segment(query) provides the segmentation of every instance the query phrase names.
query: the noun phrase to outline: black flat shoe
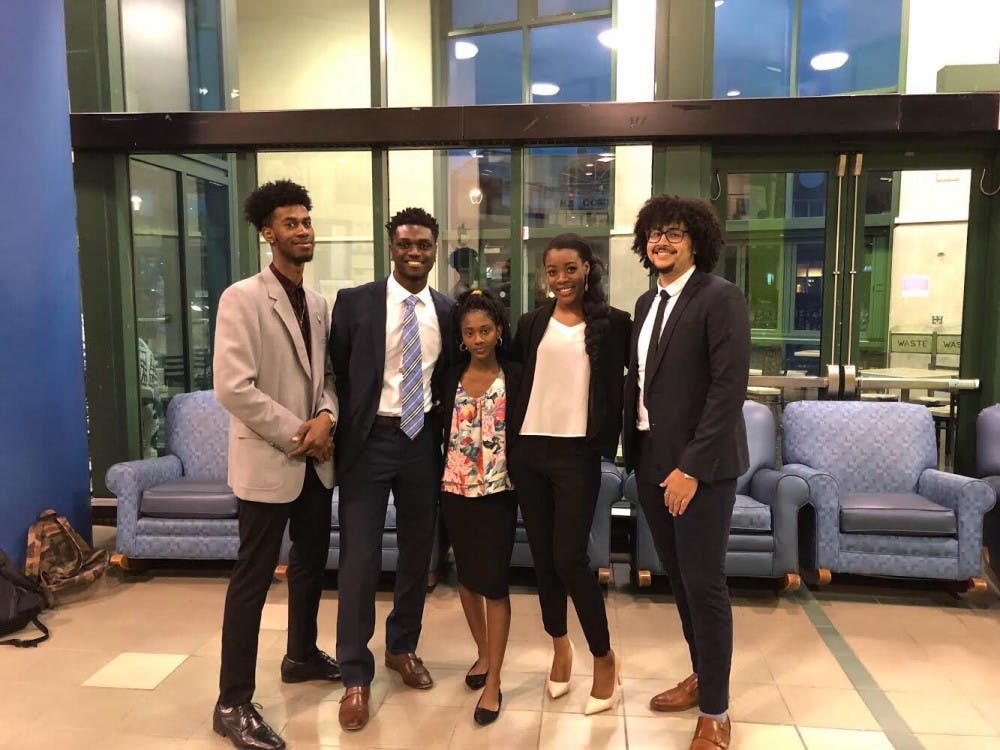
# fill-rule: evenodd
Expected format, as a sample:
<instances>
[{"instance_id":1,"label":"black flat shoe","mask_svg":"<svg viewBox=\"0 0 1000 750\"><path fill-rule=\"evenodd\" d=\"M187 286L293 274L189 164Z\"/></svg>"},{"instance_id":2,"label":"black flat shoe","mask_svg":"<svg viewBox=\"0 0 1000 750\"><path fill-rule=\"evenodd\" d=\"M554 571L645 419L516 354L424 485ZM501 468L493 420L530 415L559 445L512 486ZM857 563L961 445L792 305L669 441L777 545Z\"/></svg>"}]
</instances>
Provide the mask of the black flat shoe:
<instances>
[{"instance_id":1,"label":"black flat shoe","mask_svg":"<svg viewBox=\"0 0 1000 750\"><path fill-rule=\"evenodd\" d=\"M502 704L502 691L498 696L498 706L497 710L491 710L480 707L478 701L474 714L474 719L477 724L481 726L485 726L491 724L498 718Z\"/></svg>"},{"instance_id":2,"label":"black flat shoe","mask_svg":"<svg viewBox=\"0 0 1000 750\"><path fill-rule=\"evenodd\" d=\"M337 661L321 650L317 650L307 661L296 661L291 659L286 655L282 660L280 669L282 682L287 683L295 683L313 680L335 681L341 678L340 668Z\"/></svg>"},{"instance_id":3,"label":"black flat shoe","mask_svg":"<svg viewBox=\"0 0 1000 750\"><path fill-rule=\"evenodd\" d=\"M471 670L475 668L475 664L474 663L465 677L465 682L468 687L473 690L478 690L484 688L488 672L480 674L471 674Z\"/></svg>"},{"instance_id":4,"label":"black flat shoe","mask_svg":"<svg viewBox=\"0 0 1000 750\"><path fill-rule=\"evenodd\" d=\"M252 703L247 703L228 708L216 704L213 714L213 731L229 739L235 747L241 750L284 750L286 746L282 739L263 719Z\"/></svg>"}]
</instances>

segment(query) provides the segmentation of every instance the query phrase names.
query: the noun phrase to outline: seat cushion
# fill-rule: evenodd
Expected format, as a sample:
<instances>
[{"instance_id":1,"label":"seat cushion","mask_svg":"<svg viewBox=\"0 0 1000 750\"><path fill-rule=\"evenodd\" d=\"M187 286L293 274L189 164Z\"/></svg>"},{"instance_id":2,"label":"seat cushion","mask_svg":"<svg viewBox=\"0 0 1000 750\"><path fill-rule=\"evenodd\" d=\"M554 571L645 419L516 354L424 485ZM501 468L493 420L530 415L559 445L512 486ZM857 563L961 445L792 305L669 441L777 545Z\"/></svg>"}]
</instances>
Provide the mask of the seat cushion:
<instances>
[{"instance_id":1,"label":"seat cushion","mask_svg":"<svg viewBox=\"0 0 1000 750\"><path fill-rule=\"evenodd\" d=\"M737 494L730 529L740 531L771 531L771 513L769 507L754 500L749 496Z\"/></svg>"},{"instance_id":2,"label":"seat cushion","mask_svg":"<svg viewBox=\"0 0 1000 750\"><path fill-rule=\"evenodd\" d=\"M844 496L841 501L840 516L841 531L845 533L908 536L954 536L957 532L956 519L953 510L913 493L856 493Z\"/></svg>"},{"instance_id":3,"label":"seat cushion","mask_svg":"<svg viewBox=\"0 0 1000 750\"><path fill-rule=\"evenodd\" d=\"M237 514L237 499L232 490L225 481L181 478L157 485L144 491L140 503L141 515L164 518L235 518Z\"/></svg>"}]
</instances>

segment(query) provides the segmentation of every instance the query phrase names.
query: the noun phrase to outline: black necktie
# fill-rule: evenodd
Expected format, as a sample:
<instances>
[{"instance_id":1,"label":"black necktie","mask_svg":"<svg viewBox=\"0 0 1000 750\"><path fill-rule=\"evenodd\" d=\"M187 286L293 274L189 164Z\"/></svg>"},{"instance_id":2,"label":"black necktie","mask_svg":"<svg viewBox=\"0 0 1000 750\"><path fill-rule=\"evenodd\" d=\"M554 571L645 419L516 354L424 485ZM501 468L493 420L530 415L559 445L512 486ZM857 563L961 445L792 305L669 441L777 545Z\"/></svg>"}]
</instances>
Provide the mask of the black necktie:
<instances>
[{"instance_id":1,"label":"black necktie","mask_svg":"<svg viewBox=\"0 0 1000 750\"><path fill-rule=\"evenodd\" d=\"M661 289L659 293L660 301L657 311L655 315L645 362L647 373L651 366L658 349L664 315L670 295L665 289Z\"/></svg>"}]
</instances>

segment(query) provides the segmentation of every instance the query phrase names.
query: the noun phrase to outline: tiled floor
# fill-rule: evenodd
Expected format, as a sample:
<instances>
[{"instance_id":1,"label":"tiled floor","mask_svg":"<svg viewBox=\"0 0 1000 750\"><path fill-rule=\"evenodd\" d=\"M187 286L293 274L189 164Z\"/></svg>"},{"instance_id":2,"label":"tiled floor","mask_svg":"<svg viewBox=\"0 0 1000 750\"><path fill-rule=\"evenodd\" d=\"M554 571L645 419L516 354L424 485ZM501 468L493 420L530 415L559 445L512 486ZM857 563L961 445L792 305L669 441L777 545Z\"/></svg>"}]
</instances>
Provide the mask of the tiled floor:
<instances>
[{"instance_id":1,"label":"tiled floor","mask_svg":"<svg viewBox=\"0 0 1000 750\"><path fill-rule=\"evenodd\" d=\"M732 678L733 748L741 750L919 748L1000 750L1000 602L994 592L964 599L939 588L836 582L823 590L778 597L761 582L733 587L736 645ZM606 597L614 647L623 659L623 700L614 713L587 718L581 714L591 682L585 639L571 615L571 632L578 654L570 695L555 702L543 694L551 647L541 628L536 598L528 586L518 586L512 597L513 621L503 683L505 700L501 717L492 727L478 728L471 719L477 695L467 690L462 679L474 656L453 582L448 579L428 595L420 652L437 681L432 691L412 691L380 667L373 688L373 719L363 732L342 735L337 720L340 684L282 684L279 677L287 594L283 585L272 586L262 629L256 696L265 716L294 749L342 746L360 748L687 748L697 712L662 716L648 710L649 697L685 676L691 670L670 596L660 589L636 591L627 586L627 569L619 568ZM53 639L34 650L1 649L0 748L140 748L144 750L224 750L230 745L211 732L210 715L217 688L222 605L227 579L225 566L159 567L147 575L124 579L113 573L88 590L64 597L61 606L45 615ZM333 651L338 592L330 581L320 611L321 646ZM378 597L379 619L383 621L392 600L387 587ZM380 665L382 622L372 642ZM109 545L108 530L97 529Z\"/></svg>"}]
</instances>

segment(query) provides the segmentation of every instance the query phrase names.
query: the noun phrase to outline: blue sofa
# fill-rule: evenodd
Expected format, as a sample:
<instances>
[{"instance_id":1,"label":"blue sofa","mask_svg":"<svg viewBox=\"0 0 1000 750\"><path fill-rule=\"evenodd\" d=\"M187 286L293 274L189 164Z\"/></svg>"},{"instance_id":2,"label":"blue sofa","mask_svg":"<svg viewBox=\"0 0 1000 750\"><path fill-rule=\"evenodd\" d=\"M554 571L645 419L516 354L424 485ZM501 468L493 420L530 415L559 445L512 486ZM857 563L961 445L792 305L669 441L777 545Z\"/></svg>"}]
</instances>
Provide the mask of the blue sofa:
<instances>
[{"instance_id":1,"label":"blue sofa","mask_svg":"<svg viewBox=\"0 0 1000 750\"><path fill-rule=\"evenodd\" d=\"M979 476L993 488L1000 501L1000 404L995 404L982 410L977 418L977 468ZM996 573L1000 573L1000 502L984 517L984 539L991 565Z\"/></svg>"},{"instance_id":2,"label":"blue sofa","mask_svg":"<svg viewBox=\"0 0 1000 750\"><path fill-rule=\"evenodd\" d=\"M995 504L995 493L984 481L938 471L934 420L926 407L917 404L819 401L801 401L787 405L783 417L783 471L806 479L810 489L810 501L815 509L814 541L809 555L819 572L819 582L828 582L832 572L879 576L953 580L980 586L983 515Z\"/></svg>"},{"instance_id":3,"label":"blue sofa","mask_svg":"<svg viewBox=\"0 0 1000 750\"><path fill-rule=\"evenodd\" d=\"M768 407L753 401L745 401L743 408L751 466L737 481L737 495L730 530L726 560L726 575L737 577L758 577L780 579L783 590L793 591L800 586L798 551L798 513L808 500L808 487L802 478L785 475L776 469L776 435L774 415ZM649 585L653 574L665 573L654 546L651 533L639 503L634 473L625 482L625 496L632 505L636 520L632 554L636 580L640 586Z\"/></svg>"}]
</instances>

